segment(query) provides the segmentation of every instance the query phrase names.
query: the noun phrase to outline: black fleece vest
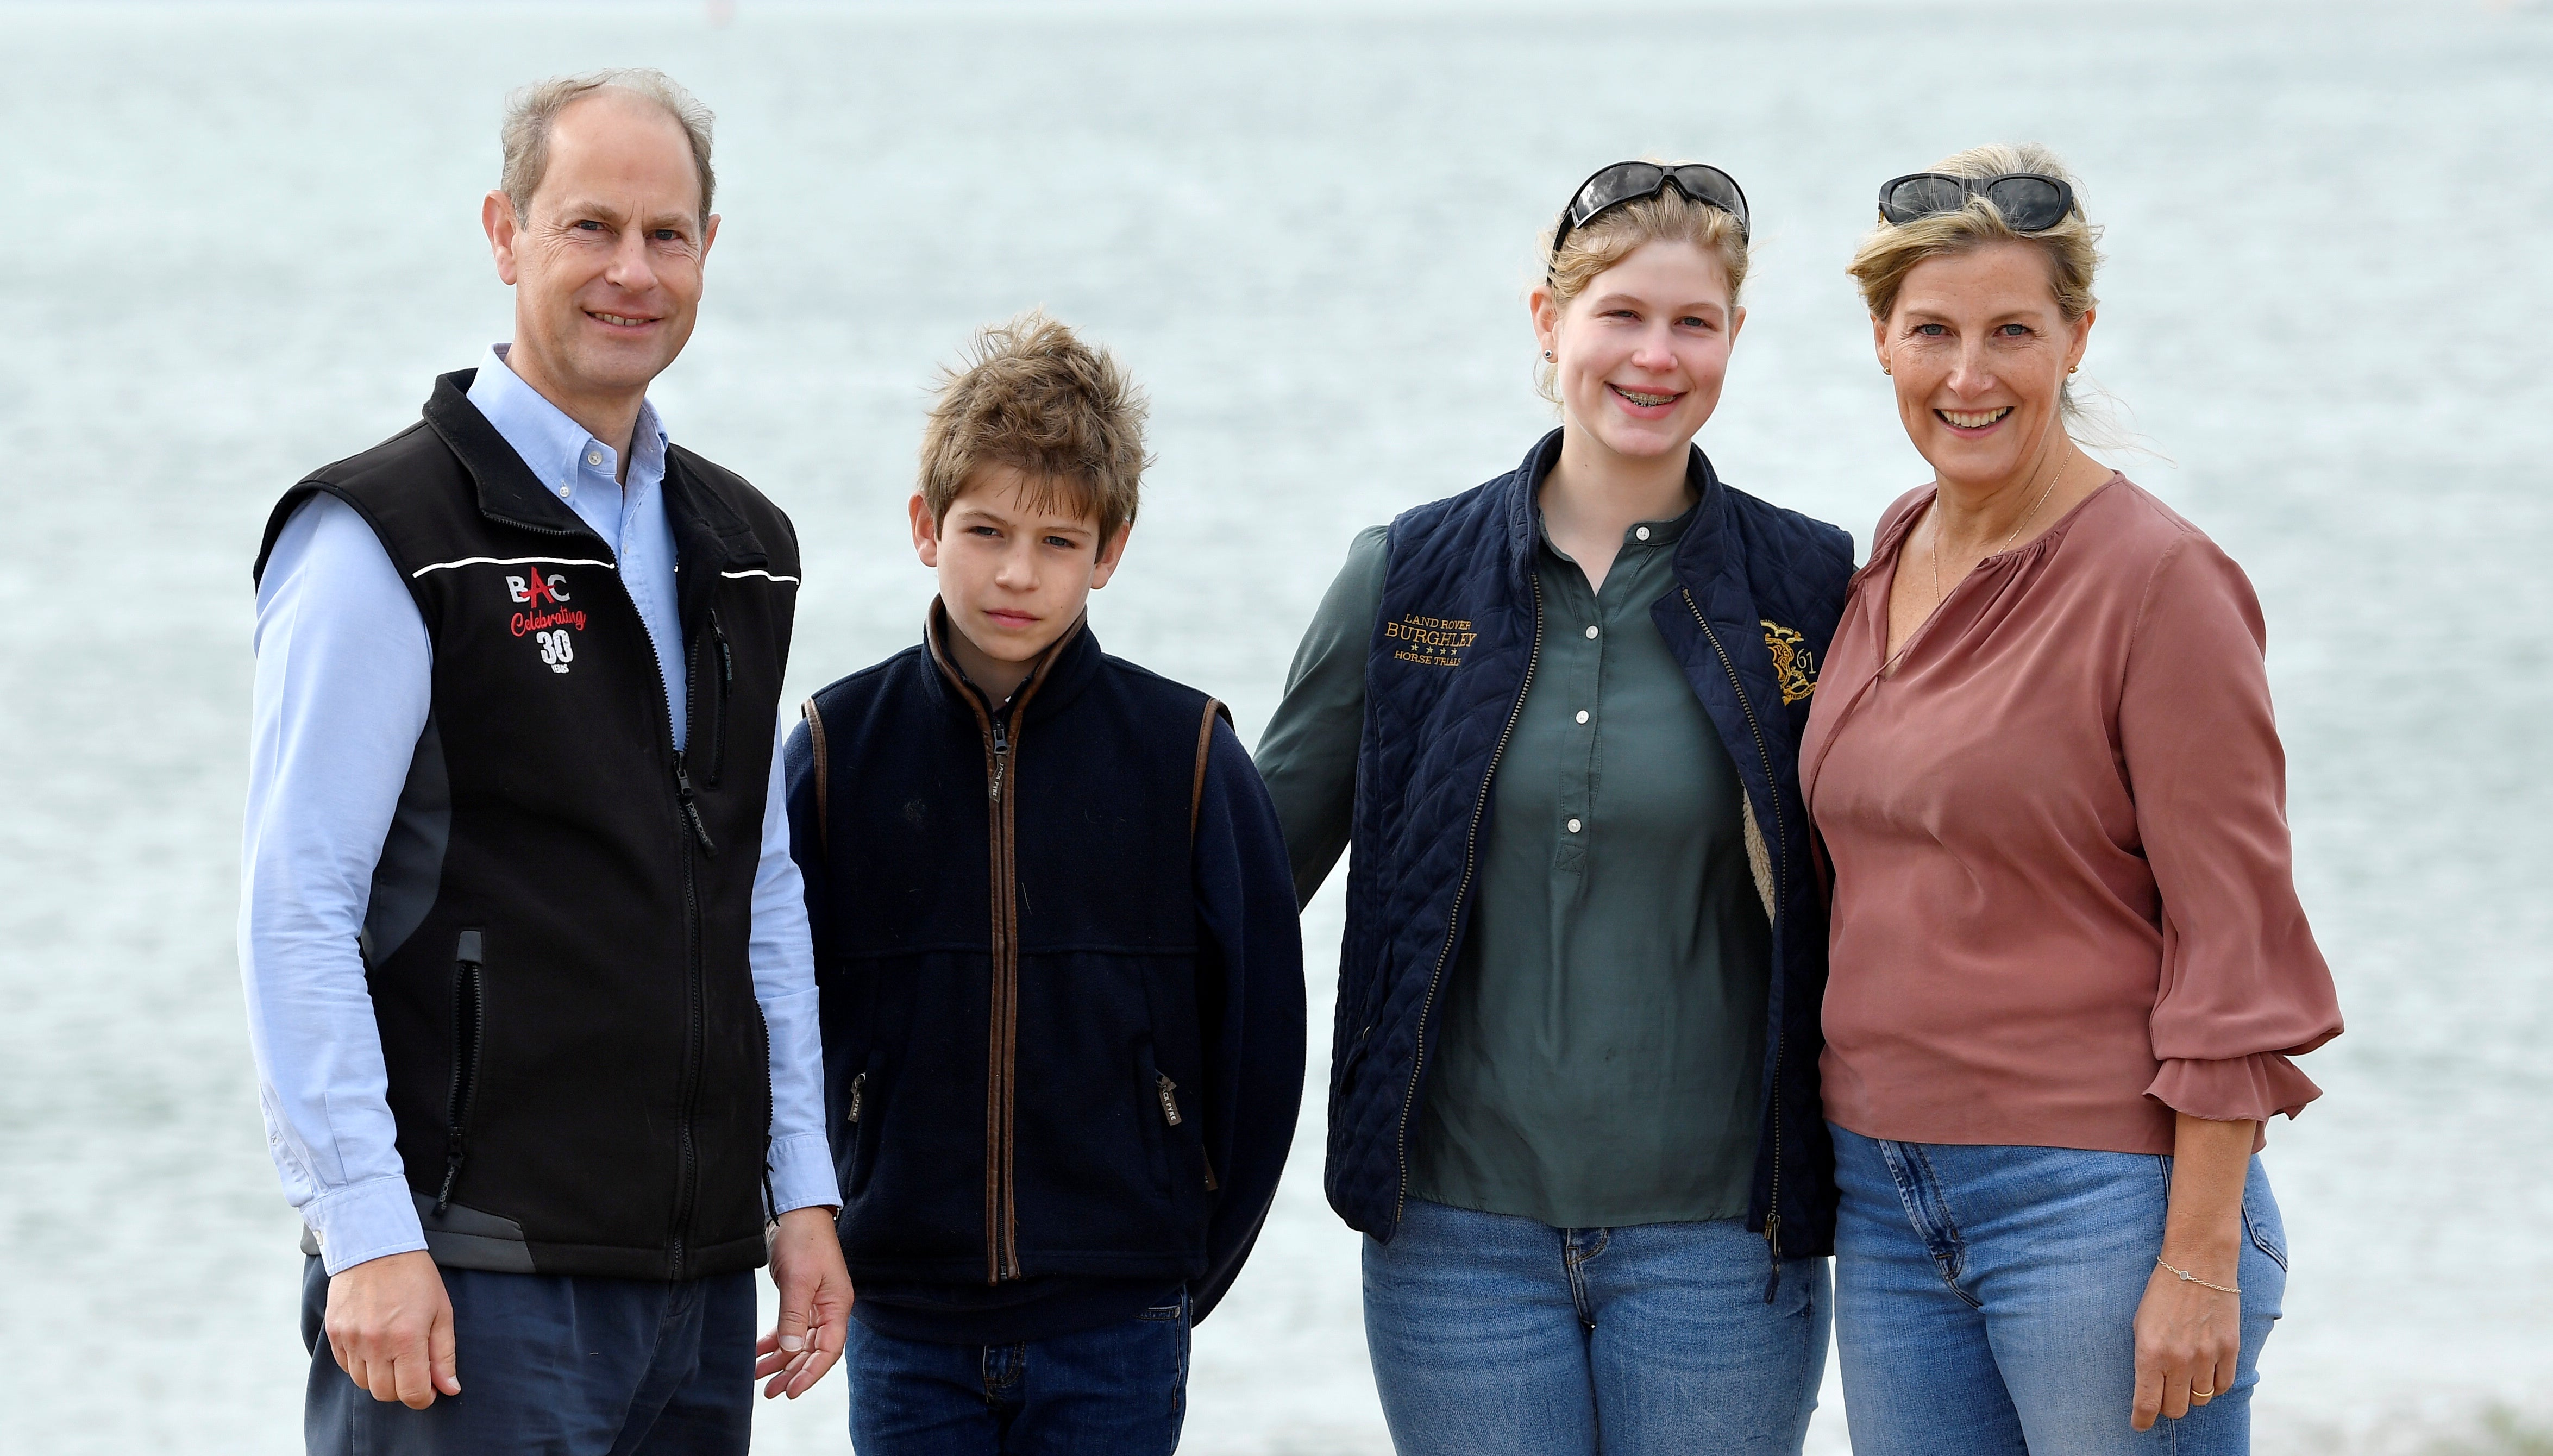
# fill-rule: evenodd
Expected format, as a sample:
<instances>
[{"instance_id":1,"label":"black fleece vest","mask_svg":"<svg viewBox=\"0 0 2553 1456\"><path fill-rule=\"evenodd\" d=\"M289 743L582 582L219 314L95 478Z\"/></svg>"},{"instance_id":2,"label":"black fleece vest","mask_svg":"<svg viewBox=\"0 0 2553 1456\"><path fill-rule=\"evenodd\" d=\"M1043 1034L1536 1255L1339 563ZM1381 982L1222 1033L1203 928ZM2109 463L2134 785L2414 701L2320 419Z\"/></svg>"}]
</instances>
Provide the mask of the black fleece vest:
<instances>
[{"instance_id":1,"label":"black fleece vest","mask_svg":"<svg viewBox=\"0 0 2553 1456\"><path fill-rule=\"evenodd\" d=\"M456 1268L682 1280L760 1265L770 1099L767 1038L747 963L752 894L799 567L789 520L741 479L678 448L669 449L663 493L675 544L689 709L688 751L676 751L657 654L608 546L546 489L466 396L468 371L441 377L418 425L299 483L272 512L257 574L293 509L321 491L347 502L370 523L410 588L432 643L432 708L376 871L362 943L401 1156L437 1263Z\"/></svg>"}]
</instances>

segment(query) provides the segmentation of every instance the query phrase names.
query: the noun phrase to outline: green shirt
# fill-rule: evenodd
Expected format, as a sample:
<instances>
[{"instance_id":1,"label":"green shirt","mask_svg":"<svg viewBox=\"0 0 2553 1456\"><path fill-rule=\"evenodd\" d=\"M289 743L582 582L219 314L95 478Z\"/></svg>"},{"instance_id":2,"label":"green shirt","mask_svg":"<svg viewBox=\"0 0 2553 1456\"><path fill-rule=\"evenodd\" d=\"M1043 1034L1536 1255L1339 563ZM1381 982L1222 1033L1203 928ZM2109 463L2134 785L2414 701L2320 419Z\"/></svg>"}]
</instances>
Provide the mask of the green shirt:
<instances>
[{"instance_id":1,"label":"green shirt","mask_svg":"<svg viewBox=\"0 0 2553 1456\"><path fill-rule=\"evenodd\" d=\"M1728 755L1649 616L1653 604L1677 590L1671 556L1692 512L1629 529L1601 592L1542 534L1535 563L1544 605L1538 663L1496 778L1468 937L1442 991L1413 1146L1412 1195L1457 1206L1530 1217L1555 1227L1598 1227L1743 1216L1757 1139L1771 945L1769 922L1746 856L1741 786ZM1388 565L1386 528L1361 532L1296 654L1284 697L1256 755L1281 819L1301 898L1319 886L1349 840L1368 653Z\"/></svg>"}]
</instances>

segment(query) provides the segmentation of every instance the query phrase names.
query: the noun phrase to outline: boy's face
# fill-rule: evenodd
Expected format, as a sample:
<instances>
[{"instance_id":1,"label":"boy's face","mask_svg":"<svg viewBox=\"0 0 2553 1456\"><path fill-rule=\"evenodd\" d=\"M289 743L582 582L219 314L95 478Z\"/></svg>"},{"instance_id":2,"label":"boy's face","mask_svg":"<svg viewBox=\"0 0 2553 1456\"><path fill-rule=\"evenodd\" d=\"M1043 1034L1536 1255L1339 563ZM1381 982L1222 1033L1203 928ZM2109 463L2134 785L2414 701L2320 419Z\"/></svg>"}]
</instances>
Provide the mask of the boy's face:
<instances>
[{"instance_id":1,"label":"boy's face","mask_svg":"<svg viewBox=\"0 0 2553 1456\"><path fill-rule=\"evenodd\" d=\"M999 697L1081 616L1089 593L1106 585L1121 558L1131 526L1121 526L1109 540L1101 540L1095 515L1069 513L1066 493L1054 492L1043 510L1030 507L1032 479L1012 466L985 465L972 472L942 519L935 521L919 493L910 502L914 541L922 563L937 570L942 601L964 645L999 667L988 676L1008 680ZM988 683L960 647L961 665L990 692L996 683Z\"/></svg>"}]
</instances>

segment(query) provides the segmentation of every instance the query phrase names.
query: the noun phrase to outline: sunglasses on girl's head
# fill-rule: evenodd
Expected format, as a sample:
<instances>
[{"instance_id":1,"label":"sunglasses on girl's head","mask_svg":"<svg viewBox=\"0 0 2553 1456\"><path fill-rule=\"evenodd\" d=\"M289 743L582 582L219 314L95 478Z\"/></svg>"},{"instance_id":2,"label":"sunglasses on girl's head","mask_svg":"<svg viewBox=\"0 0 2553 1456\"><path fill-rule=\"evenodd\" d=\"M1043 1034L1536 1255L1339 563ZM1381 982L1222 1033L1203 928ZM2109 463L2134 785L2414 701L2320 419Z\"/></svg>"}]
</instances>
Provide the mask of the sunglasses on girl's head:
<instances>
[{"instance_id":1,"label":"sunglasses on girl's head","mask_svg":"<svg viewBox=\"0 0 2553 1456\"><path fill-rule=\"evenodd\" d=\"M1904 225L1925 217L1957 211L1972 197L1985 197L2014 230L2025 233L2038 233L2055 227L2076 205L2068 182L2039 173L2018 172L1986 177L1966 177L1935 172L1921 172L1890 179L1879 191L1879 212L1891 225Z\"/></svg>"},{"instance_id":2,"label":"sunglasses on girl's head","mask_svg":"<svg viewBox=\"0 0 2553 1456\"><path fill-rule=\"evenodd\" d=\"M1734 180L1717 168L1696 164L1665 166L1641 162L1620 162L1597 170L1574 192L1556 228L1551 247L1555 255L1571 231L1583 228L1610 208L1654 196L1671 184L1689 201L1719 209L1734 218L1743 242L1749 231L1749 215L1744 195Z\"/></svg>"}]
</instances>

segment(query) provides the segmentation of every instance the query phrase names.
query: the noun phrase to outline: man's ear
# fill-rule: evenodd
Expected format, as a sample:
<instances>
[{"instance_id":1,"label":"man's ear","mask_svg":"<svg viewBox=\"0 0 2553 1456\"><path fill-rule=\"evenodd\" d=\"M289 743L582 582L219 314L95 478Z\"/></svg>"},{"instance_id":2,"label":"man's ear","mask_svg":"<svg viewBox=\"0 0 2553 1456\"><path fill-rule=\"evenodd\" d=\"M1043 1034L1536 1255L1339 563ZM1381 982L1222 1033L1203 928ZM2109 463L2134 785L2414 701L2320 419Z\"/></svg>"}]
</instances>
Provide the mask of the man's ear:
<instances>
[{"instance_id":1,"label":"man's ear","mask_svg":"<svg viewBox=\"0 0 2553 1456\"><path fill-rule=\"evenodd\" d=\"M922 564L928 568L937 569L940 546L939 522L933 515L923 495L916 492L909 501L909 510L914 544Z\"/></svg>"},{"instance_id":2,"label":"man's ear","mask_svg":"<svg viewBox=\"0 0 2553 1456\"><path fill-rule=\"evenodd\" d=\"M520 232L520 224L509 197L502 190L491 190L483 200L483 227L488 236L500 280L509 286L516 282L517 267L515 254Z\"/></svg>"},{"instance_id":3,"label":"man's ear","mask_svg":"<svg viewBox=\"0 0 2553 1456\"><path fill-rule=\"evenodd\" d=\"M1094 567L1091 585L1093 590L1103 588L1112 576L1124 553L1131 535L1132 523L1128 522L1118 527L1111 537L1101 543Z\"/></svg>"}]
</instances>

